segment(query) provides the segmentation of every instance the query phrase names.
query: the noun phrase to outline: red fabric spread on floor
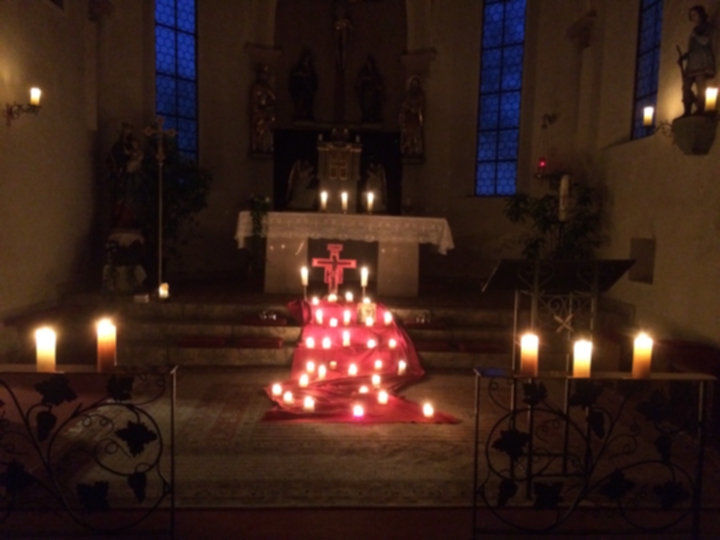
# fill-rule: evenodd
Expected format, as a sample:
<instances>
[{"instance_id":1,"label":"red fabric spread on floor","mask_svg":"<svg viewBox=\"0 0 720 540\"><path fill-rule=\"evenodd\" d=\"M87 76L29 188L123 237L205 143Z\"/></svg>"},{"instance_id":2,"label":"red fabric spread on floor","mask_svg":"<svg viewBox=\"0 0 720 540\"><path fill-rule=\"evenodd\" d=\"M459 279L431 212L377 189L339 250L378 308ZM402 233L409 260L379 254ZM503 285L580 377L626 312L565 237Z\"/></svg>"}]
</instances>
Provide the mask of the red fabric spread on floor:
<instances>
[{"instance_id":1,"label":"red fabric spread on floor","mask_svg":"<svg viewBox=\"0 0 720 540\"><path fill-rule=\"evenodd\" d=\"M422 379L424 372L409 336L393 321L386 325L384 317L388 309L381 304L375 304L376 315L373 326L367 326L359 317L358 303L321 300L316 306L304 300L295 300L288 305L291 315L303 325L301 340L293 355L290 379L281 383L281 393L274 394L272 385L265 388L267 394L277 405L265 414L263 420L322 421L365 423L395 422L440 423L458 423L457 418L435 410L431 416L425 416L422 404L412 402L396 394L399 390ZM381 389L388 393L387 404L379 403L378 396ZM305 397L311 397L314 401L313 411L305 408ZM363 416L356 416L354 412L357 405L363 406ZM299 384L302 375L309 377L307 387ZM349 332L349 344L343 344L343 332ZM380 384L373 385L372 375L380 375ZM345 310L350 313L349 324L343 323ZM330 348L323 348L323 342L326 338L330 340ZM307 338L315 339L314 347L308 347ZM286 392L292 392L292 401L285 401ZM357 375L350 374L351 364L357 368ZM324 366L326 371L323 378L320 374L320 366ZM322 310L322 323L317 317L318 310ZM330 326L331 319L336 319L337 326ZM308 370L308 362L313 362L313 370ZM369 340L375 340L375 346L369 347ZM360 392L363 385L368 389L366 393ZM395 347L391 349L391 340L395 340ZM399 364L405 362L404 368Z\"/></svg>"}]
</instances>

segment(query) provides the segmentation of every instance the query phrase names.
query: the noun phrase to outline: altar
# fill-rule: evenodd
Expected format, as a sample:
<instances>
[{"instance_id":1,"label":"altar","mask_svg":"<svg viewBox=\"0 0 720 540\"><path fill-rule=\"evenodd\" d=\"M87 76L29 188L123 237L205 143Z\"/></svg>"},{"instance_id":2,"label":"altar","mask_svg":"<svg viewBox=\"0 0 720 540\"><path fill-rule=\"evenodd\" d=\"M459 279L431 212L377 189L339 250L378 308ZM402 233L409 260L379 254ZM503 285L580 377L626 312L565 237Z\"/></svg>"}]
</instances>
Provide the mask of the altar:
<instances>
[{"instance_id":1,"label":"altar","mask_svg":"<svg viewBox=\"0 0 720 540\"><path fill-rule=\"evenodd\" d=\"M308 254L308 243L310 239L352 240L378 243L377 266L375 279L378 296L417 296L419 277L419 244L426 243L434 245L439 253L444 254L454 247L449 225L444 218L310 212L270 212L264 217L263 234L267 239L264 291L270 293L302 294L303 288L300 277L300 268L309 265ZM245 247L247 238L251 236L252 227L250 211L243 211L239 214L235 238L240 248Z\"/></svg>"}]
</instances>

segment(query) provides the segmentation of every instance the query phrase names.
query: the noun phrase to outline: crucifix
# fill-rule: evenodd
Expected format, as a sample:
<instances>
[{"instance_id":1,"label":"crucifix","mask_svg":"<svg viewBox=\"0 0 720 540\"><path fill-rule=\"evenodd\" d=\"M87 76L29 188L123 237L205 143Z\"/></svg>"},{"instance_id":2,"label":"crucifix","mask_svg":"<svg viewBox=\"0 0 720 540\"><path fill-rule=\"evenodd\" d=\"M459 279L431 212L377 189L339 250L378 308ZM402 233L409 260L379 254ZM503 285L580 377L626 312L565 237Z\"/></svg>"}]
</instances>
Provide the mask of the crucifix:
<instances>
[{"instance_id":1,"label":"crucifix","mask_svg":"<svg viewBox=\"0 0 720 540\"><path fill-rule=\"evenodd\" d=\"M348 259L340 259L340 252L343 248L343 244L328 244L327 247L330 254L329 258L312 258L312 267L321 267L325 269L324 274L324 282L328 284L328 288L329 294L337 294L338 290L338 285L343 282L343 275L344 269L357 268L357 261Z\"/></svg>"},{"instance_id":2,"label":"crucifix","mask_svg":"<svg viewBox=\"0 0 720 540\"><path fill-rule=\"evenodd\" d=\"M147 126L143 133L148 137L156 136L157 140L157 150L155 156L158 166L158 291L163 282L162 275L163 262L162 259L163 222L163 164L166 158L163 141L164 137L174 137L178 132L174 129L163 130L164 118L157 117L155 125Z\"/></svg>"},{"instance_id":3,"label":"crucifix","mask_svg":"<svg viewBox=\"0 0 720 540\"><path fill-rule=\"evenodd\" d=\"M347 61L349 38L354 29L348 14L348 0L334 0L333 5L333 24L335 47L335 122L343 122L345 118L345 73Z\"/></svg>"}]
</instances>

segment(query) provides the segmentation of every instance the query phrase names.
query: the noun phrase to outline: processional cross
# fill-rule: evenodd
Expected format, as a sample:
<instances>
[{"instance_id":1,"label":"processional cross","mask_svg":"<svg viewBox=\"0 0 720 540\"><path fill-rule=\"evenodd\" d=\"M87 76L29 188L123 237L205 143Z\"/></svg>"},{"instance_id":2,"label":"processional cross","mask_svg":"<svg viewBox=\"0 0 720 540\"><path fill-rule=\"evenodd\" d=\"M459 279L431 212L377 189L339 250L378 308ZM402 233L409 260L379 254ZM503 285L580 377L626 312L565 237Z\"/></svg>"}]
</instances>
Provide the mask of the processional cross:
<instances>
[{"instance_id":1,"label":"processional cross","mask_svg":"<svg viewBox=\"0 0 720 540\"><path fill-rule=\"evenodd\" d=\"M162 242L163 238L163 166L166 156L164 150L163 140L166 135L169 138L175 137L178 132L174 129L163 130L164 117L157 117L155 126L147 126L143 133L148 137L156 136L157 140L157 150L155 156L158 166L158 288L163 282L162 274L163 258Z\"/></svg>"},{"instance_id":2,"label":"processional cross","mask_svg":"<svg viewBox=\"0 0 720 540\"><path fill-rule=\"evenodd\" d=\"M337 294L339 284L343 283L343 275L344 269L353 268L357 268L357 261L348 259L340 259L340 252L343 248L343 244L328 244L327 247L330 254L329 258L312 258L312 267L322 267L325 269L324 276L324 282L328 284L328 288L329 294Z\"/></svg>"}]
</instances>

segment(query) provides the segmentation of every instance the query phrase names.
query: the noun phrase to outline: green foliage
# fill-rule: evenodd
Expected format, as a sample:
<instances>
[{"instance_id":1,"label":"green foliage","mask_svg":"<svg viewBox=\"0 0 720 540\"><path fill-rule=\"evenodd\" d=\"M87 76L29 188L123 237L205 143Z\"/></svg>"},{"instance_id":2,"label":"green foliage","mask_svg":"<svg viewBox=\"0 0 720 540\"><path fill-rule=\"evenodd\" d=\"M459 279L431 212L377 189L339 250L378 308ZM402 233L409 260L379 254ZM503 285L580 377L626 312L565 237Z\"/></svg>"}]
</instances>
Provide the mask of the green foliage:
<instances>
[{"instance_id":1,"label":"green foliage","mask_svg":"<svg viewBox=\"0 0 720 540\"><path fill-rule=\"evenodd\" d=\"M566 221L559 221L559 175L548 178L550 191L541 197L533 197L524 193L518 193L509 199L504 210L505 215L512 223L523 224L526 228L520 240L523 246L522 254L526 259L582 260L593 259L594 250L601 244L599 232L600 226L600 200L598 191L576 182L571 184L568 217Z\"/></svg>"}]
</instances>

